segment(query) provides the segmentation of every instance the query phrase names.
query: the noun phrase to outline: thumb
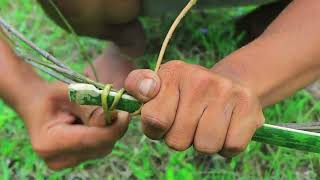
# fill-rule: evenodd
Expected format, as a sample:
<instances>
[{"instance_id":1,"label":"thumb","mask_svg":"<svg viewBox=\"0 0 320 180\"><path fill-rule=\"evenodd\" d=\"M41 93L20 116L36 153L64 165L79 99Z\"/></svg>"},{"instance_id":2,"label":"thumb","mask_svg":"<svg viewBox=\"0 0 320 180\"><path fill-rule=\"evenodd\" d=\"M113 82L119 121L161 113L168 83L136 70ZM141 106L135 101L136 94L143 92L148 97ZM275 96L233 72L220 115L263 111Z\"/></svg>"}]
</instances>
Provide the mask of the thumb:
<instances>
[{"instance_id":1,"label":"thumb","mask_svg":"<svg viewBox=\"0 0 320 180\"><path fill-rule=\"evenodd\" d=\"M130 73L127 78L125 82L125 87L128 93L134 96L140 100L144 102L150 101L153 98L159 93L161 84L160 79L155 72L145 69L141 69L143 70L135 70Z\"/></svg>"}]
</instances>

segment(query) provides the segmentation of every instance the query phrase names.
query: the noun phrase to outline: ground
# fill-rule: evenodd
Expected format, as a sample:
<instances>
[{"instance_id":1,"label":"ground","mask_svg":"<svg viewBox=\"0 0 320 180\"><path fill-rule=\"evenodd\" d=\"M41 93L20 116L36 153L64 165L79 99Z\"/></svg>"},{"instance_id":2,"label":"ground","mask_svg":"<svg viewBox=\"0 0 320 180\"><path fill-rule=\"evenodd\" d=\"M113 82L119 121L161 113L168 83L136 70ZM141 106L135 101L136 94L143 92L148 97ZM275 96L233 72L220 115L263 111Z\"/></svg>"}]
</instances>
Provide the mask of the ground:
<instances>
[{"instance_id":1,"label":"ground","mask_svg":"<svg viewBox=\"0 0 320 180\"><path fill-rule=\"evenodd\" d=\"M140 126L139 119L134 119L127 134L116 146L112 154L103 159L87 162L75 168L57 172L49 171L43 161L32 151L28 136L21 120L10 108L0 101L0 179L120 179L148 179L152 178L171 179L217 179L272 179L320 179L320 154L309 153L252 142L244 153L232 159L225 159L217 155L211 156L206 156L196 153L192 148L186 152L175 152L169 149L161 142L152 141L143 136ZM190 63L195 63L210 67L217 61L234 50L242 36L234 37L232 18L249 11L254 7L213 10L206 12L194 12L187 17L177 31L166 56L169 59L183 59ZM51 52L60 59L62 59L75 69L81 71L84 66L82 53L78 50L73 38L45 17L39 6L35 4L35 0L22 0L18 2L6 0L0 0L0 15L38 45ZM319 119L320 113L320 104L307 91L303 90L264 111L268 123L274 124L288 122L301 122ZM172 21L172 17L167 17L158 20L146 18L142 20L149 38L148 51L144 57L140 58L137 64L142 67L150 68L154 67L156 56L165 33ZM80 38L81 43L85 46L87 55L93 58L103 50L105 42L87 38ZM52 79L42 74L47 79Z\"/></svg>"}]
</instances>

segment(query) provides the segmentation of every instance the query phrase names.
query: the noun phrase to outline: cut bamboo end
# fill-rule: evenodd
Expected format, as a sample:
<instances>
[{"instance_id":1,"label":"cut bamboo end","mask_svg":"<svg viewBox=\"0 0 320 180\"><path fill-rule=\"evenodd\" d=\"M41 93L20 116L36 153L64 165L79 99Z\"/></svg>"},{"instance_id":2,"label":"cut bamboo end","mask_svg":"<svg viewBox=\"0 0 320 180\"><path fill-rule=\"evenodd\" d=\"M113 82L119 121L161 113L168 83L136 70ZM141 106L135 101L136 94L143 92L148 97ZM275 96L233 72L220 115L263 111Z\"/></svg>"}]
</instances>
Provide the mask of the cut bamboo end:
<instances>
[{"instance_id":1,"label":"cut bamboo end","mask_svg":"<svg viewBox=\"0 0 320 180\"><path fill-rule=\"evenodd\" d=\"M80 105L89 105L102 106L101 97L102 90L97 89L96 87L90 84L70 84L69 87L69 99L73 102ZM127 94L124 94L119 101L119 102L116 107L117 110L128 111L126 112L132 113L138 110L142 105L138 100L131 96ZM117 92L113 91L111 91L107 98L108 107L109 106L111 106L113 102L114 98L117 94Z\"/></svg>"}]
</instances>

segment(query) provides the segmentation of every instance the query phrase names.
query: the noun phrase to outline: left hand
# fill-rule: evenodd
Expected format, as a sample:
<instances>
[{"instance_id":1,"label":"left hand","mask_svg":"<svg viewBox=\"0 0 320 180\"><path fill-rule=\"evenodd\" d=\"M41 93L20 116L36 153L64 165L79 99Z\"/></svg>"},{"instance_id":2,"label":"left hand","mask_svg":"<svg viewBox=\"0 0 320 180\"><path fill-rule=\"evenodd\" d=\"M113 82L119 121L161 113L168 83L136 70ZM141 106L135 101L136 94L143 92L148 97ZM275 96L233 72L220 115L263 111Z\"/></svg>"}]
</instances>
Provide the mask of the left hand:
<instances>
[{"instance_id":1,"label":"left hand","mask_svg":"<svg viewBox=\"0 0 320 180\"><path fill-rule=\"evenodd\" d=\"M123 136L127 129L130 120L128 112L113 112L114 123L110 126L106 127L103 110L101 108L85 106L79 106L69 101L68 96L68 89L66 85L61 83L55 83L48 85L43 82L41 91L34 91L34 94L30 94L31 100L26 101L22 99L20 107L25 107L20 113L24 120L29 133L32 145L34 150L40 157L44 159L49 168L56 170L72 167L87 160L102 158L111 152L116 142Z\"/></svg>"},{"instance_id":2,"label":"left hand","mask_svg":"<svg viewBox=\"0 0 320 180\"><path fill-rule=\"evenodd\" d=\"M192 144L197 151L208 154L219 153L224 156L229 157L236 155L245 150L246 147L257 129L262 126L264 122L264 118L261 105L257 96L247 87L240 82L236 81L197 65L187 64L181 61L171 61L161 66L157 75L150 70L136 70L130 73L126 80L125 85L127 91L145 103L141 113L142 125L144 133L152 139L164 139L167 145L175 150L182 151L188 149Z\"/></svg>"}]
</instances>

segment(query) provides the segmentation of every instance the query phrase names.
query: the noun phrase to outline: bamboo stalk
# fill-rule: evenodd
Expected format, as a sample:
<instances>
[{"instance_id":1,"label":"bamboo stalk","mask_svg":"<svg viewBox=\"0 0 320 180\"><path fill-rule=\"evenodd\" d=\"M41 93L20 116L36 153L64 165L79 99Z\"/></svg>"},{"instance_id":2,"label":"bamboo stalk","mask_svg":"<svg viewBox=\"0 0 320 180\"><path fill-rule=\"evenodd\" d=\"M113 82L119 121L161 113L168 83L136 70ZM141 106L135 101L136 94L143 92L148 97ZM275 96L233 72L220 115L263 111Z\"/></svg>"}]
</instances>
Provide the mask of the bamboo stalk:
<instances>
[{"instance_id":1,"label":"bamboo stalk","mask_svg":"<svg viewBox=\"0 0 320 180\"><path fill-rule=\"evenodd\" d=\"M312 132L310 132L272 125L268 124L264 124L262 128L258 128L252 139L255 141L263 143L285 147L299 150L320 153L320 134ZM69 96L71 101L81 105L92 105L101 106L101 93L102 91L98 89L91 85L85 84L73 84L69 86ZM141 107L141 103L137 100L131 96L125 94L121 99L118 104L117 109L133 113ZM116 94L117 93L113 92L108 96L108 105L111 105Z\"/></svg>"},{"instance_id":2,"label":"bamboo stalk","mask_svg":"<svg viewBox=\"0 0 320 180\"><path fill-rule=\"evenodd\" d=\"M97 89L95 86L88 84L73 84L69 85L69 97L71 101L77 103L75 104L84 105L89 105L102 106L101 97L102 90ZM132 113L138 110L142 105L143 104L133 97L125 93L124 93L116 107L116 109L129 112L130 113ZM117 94L117 92L113 91L112 90L107 98L107 103L109 107L112 105L114 98Z\"/></svg>"}]
</instances>

